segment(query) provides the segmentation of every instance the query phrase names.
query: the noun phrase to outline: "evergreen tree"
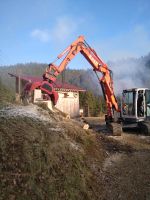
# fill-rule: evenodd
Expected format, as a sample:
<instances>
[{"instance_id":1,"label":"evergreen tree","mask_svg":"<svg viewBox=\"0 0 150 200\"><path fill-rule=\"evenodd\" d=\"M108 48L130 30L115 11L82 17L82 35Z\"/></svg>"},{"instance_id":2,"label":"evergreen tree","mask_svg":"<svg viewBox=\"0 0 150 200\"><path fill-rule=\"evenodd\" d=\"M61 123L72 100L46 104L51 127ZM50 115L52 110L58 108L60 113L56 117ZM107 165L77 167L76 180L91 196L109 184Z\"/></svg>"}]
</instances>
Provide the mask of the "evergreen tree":
<instances>
[{"instance_id":1,"label":"evergreen tree","mask_svg":"<svg viewBox=\"0 0 150 200\"><path fill-rule=\"evenodd\" d=\"M86 106L88 106L89 110L89 115L92 116L98 116L104 113L105 113L106 109L104 98L101 96L95 96L91 91L87 91L83 93L80 93L80 107L83 108Z\"/></svg>"}]
</instances>

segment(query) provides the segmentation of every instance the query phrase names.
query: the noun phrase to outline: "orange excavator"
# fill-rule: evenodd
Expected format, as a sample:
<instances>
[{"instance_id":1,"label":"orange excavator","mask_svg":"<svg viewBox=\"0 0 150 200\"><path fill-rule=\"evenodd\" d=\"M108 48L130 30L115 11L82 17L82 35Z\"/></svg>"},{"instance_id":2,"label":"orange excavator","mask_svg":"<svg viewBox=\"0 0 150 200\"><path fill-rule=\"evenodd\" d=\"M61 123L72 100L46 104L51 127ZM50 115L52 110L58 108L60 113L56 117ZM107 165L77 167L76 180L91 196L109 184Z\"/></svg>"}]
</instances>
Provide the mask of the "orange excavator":
<instances>
[{"instance_id":1,"label":"orange excavator","mask_svg":"<svg viewBox=\"0 0 150 200\"><path fill-rule=\"evenodd\" d=\"M80 36L60 54L58 55L56 60L48 65L43 75L43 81L41 82L29 83L26 87L24 91L27 93L32 91L37 88L41 89L43 93L49 96L55 106L57 102L58 98L58 93L55 91L53 86L59 74L60 74L64 71L71 60L79 53L81 53L91 65L93 68L93 70L96 74L99 82L101 86L102 90L106 103L107 109L107 113L105 117L106 124L112 129L114 135L120 135L122 128L120 121L120 119L128 124L132 123L131 124L135 123L139 125L141 121L145 122L148 116L142 115L142 119L138 114L138 109L137 105L138 97L138 93L142 91L143 99L147 91L148 98L150 98L150 90L146 89L147 88L124 90L123 93L123 99L132 92L133 102L128 102L129 98L123 101L121 109L119 109L118 103L114 93L112 74L112 71L108 67L101 59L97 54L94 49L91 48L85 40L84 36ZM127 113L126 109L133 106L132 111L134 110L134 113L128 112ZM61 62L58 67L55 63L57 60L62 58L62 62ZM98 72L102 73L102 77L99 77Z\"/></svg>"},{"instance_id":2,"label":"orange excavator","mask_svg":"<svg viewBox=\"0 0 150 200\"><path fill-rule=\"evenodd\" d=\"M58 75L64 71L70 61L80 52L87 60L91 65L93 68L94 72L98 75L96 72L101 72L103 76L101 77L103 78L98 78L99 81L102 88L102 89L107 106L107 115L110 120L112 120L113 116L113 110L115 110L119 112L118 104L114 94L113 83L112 77L111 76L112 72L111 71L108 67L100 58L92 48L88 45L83 36L81 36L75 41L59 55L57 56L57 60L58 59L62 58L65 54L67 54L59 66L57 66L53 63L49 64L49 66L46 70L42 78L50 83L54 83L56 80Z\"/></svg>"}]
</instances>

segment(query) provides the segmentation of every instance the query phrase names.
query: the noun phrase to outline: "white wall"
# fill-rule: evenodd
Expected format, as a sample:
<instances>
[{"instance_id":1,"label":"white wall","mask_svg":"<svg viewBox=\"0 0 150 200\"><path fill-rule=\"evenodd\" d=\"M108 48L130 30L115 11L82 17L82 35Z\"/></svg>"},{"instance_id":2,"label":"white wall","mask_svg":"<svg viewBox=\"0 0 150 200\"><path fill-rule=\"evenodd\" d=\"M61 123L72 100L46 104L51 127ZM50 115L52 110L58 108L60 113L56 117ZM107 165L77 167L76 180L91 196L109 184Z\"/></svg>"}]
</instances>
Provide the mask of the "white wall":
<instances>
[{"instance_id":1,"label":"white wall","mask_svg":"<svg viewBox=\"0 0 150 200\"><path fill-rule=\"evenodd\" d=\"M58 91L59 97L58 101L56 105L56 109L57 108L62 111L68 114L72 117L80 116L79 115L79 92L68 92Z\"/></svg>"},{"instance_id":2,"label":"white wall","mask_svg":"<svg viewBox=\"0 0 150 200\"><path fill-rule=\"evenodd\" d=\"M59 96L59 98L57 104L54 106L63 112L70 115L70 117L75 117L79 116L79 92L71 92L57 91ZM35 89L34 92L34 103L40 102L42 99L42 97L41 90ZM50 108L51 109L52 109L52 104L50 101L48 105L51 105Z\"/></svg>"}]
</instances>

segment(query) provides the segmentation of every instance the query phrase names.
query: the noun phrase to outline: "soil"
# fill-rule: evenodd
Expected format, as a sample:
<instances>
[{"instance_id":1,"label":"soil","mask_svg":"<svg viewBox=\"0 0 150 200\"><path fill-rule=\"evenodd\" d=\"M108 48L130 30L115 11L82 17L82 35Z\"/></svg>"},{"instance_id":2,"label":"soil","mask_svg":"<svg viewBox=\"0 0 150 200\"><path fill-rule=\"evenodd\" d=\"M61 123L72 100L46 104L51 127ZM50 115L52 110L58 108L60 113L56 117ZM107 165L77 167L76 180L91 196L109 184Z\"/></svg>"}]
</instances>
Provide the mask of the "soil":
<instances>
[{"instance_id":1,"label":"soil","mask_svg":"<svg viewBox=\"0 0 150 200\"><path fill-rule=\"evenodd\" d=\"M150 199L150 167L149 169L150 161L150 136L146 136L143 134L138 132L134 129L131 129L125 132L120 136L111 136L111 134L104 125L104 118L86 118L86 120L90 125L97 133L97 137L103 144L108 153L108 156L103 163L103 179L102 183L104 186L103 195L99 199L117 199L124 200L129 199L134 200L146 200ZM103 136L98 135L103 132Z\"/></svg>"},{"instance_id":2,"label":"soil","mask_svg":"<svg viewBox=\"0 0 150 200\"><path fill-rule=\"evenodd\" d=\"M10 105L0 110L0 196L0 200L7 199L65 199L105 200L109 199L132 200L150 200L150 137L134 132L126 132L119 136L112 137L110 132L106 129L102 118L86 118L92 129L87 130L83 130L75 120L66 119L59 113L53 113L53 112L34 105L24 106Z\"/></svg>"}]
</instances>

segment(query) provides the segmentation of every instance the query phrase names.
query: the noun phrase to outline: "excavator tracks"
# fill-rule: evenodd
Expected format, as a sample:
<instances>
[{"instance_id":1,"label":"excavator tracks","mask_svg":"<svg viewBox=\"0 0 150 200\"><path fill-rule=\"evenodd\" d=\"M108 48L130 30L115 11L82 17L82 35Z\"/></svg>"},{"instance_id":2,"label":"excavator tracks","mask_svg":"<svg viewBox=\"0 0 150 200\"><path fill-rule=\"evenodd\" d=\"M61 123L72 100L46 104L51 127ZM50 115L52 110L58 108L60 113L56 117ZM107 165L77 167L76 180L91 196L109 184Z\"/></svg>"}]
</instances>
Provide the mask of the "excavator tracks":
<instances>
[{"instance_id":1,"label":"excavator tracks","mask_svg":"<svg viewBox=\"0 0 150 200\"><path fill-rule=\"evenodd\" d=\"M108 127L111 131L113 136L121 136L122 132L122 128L121 124L113 122L112 123L108 123L107 125Z\"/></svg>"},{"instance_id":2,"label":"excavator tracks","mask_svg":"<svg viewBox=\"0 0 150 200\"><path fill-rule=\"evenodd\" d=\"M150 122L148 121L144 121L146 122L139 123L138 125L140 129L140 132L146 135L150 135Z\"/></svg>"}]
</instances>

